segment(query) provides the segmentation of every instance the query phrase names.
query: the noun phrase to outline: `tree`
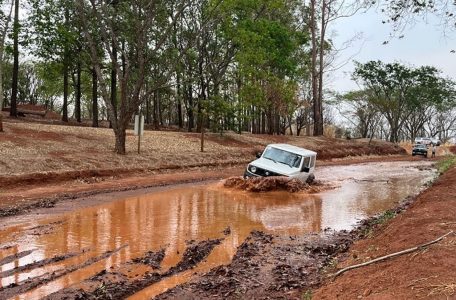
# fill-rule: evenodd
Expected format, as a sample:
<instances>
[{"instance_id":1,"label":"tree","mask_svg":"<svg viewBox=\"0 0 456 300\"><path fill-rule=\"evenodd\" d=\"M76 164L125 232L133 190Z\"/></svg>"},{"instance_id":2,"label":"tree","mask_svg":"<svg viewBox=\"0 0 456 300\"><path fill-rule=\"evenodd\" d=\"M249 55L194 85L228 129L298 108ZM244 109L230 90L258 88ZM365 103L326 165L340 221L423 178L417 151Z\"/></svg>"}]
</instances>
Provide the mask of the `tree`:
<instances>
[{"instance_id":1,"label":"tree","mask_svg":"<svg viewBox=\"0 0 456 300\"><path fill-rule=\"evenodd\" d=\"M326 60L327 55L331 52L333 45L326 37L330 24L340 18L344 18L352 16L360 10L369 6L371 2L365 1L326 0L317 1L315 0L310 0L307 19L309 20L308 27L311 37L311 60L310 64L312 88L312 101L314 126L313 135L323 135L324 131L323 101L324 91L324 74L329 64Z\"/></svg>"},{"instance_id":2,"label":"tree","mask_svg":"<svg viewBox=\"0 0 456 300\"><path fill-rule=\"evenodd\" d=\"M454 20L456 13L456 4L454 1L440 0L386 0L383 2L387 5L381 10L386 13L390 22L392 22L395 31L402 31L406 26L411 25L418 19L426 20L430 14L434 15L440 19L440 24L444 31L452 31L456 29L456 24Z\"/></svg>"},{"instance_id":3,"label":"tree","mask_svg":"<svg viewBox=\"0 0 456 300\"><path fill-rule=\"evenodd\" d=\"M381 120L381 116L378 110L374 104L374 99L370 99L375 96L370 90L361 90L359 91L354 91L346 93L347 94L337 96L337 102L335 106L338 107L340 113L348 122L354 126L355 132L356 135L363 138L372 138L375 134L376 128Z\"/></svg>"},{"instance_id":4,"label":"tree","mask_svg":"<svg viewBox=\"0 0 456 300\"><path fill-rule=\"evenodd\" d=\"M133 115L144 101L145 96L155 93L165 82L156 82L144 88L146 74L153 61L159 61L161 57L171 51L171 46L166 42L177 20L188 6L188 1L175 1L172 6L177 7L174 14L170 14L170 7L162 3L153 3L141 0L129 2L119 1L115 3L115 7L109 3L91 0L88 6L85 0L77 0L77 7L78 16L82 21L83 34L90 50L90 56L98 78L101 94L106 106L115 136L115 151L119 154L125 154L126 130ZM104 57L99 55L95 37L101 36L103 51L108 54L116 70L120 89L119 108L117 116L102 72ZM115 58L115 51L119 53L124 63ZM95 23L98 26L90 26Z\"/></svg>"},{"instance_id":5,"label":"tree","mask_svg":"<svg viewBox=\"0 0 456 300\"><path fill-rule=\"evenodd\" d=\"M438 70L432 67L426 67L414 68L405 66L398 63L390 63L386 64L379 61L371 61L364 64L356 63L356 69L352 77L365 87L372 95L368 98L370 103L384 116L388 123L390 128L390 142L398 142L401 128L407 123L411 126L410 131L413 136L423 124L420 122L414 123L414 118L428 106L436 106L453 97L454 91L454 84L450 81L440 77Z\"/></svg>"},{"instance_id":6,"label":"tree","mask_svg":"<svg viewBox=\"0 0 456 300\"><path fill-rule=\"evenodd\" d=\"M63 92L62 121L68 122L68 101L70 94L69 86L70 82L70 74L73 68L80 75L81 53L81 38L79 21L75 16L75 10L74 1L64 0L29 0L30 6L30 14L28 18L30 25L33 29L31 36L32 42L32 52L38 57L46 61L54 61L62 65L61 69L63 80ZM80 93L80 88L78 84L75 84L76 94ZM76 104L76 110L78 115L81 107ZM77 79L72 81L77 83Z\"/></svg>"}]
</instances>

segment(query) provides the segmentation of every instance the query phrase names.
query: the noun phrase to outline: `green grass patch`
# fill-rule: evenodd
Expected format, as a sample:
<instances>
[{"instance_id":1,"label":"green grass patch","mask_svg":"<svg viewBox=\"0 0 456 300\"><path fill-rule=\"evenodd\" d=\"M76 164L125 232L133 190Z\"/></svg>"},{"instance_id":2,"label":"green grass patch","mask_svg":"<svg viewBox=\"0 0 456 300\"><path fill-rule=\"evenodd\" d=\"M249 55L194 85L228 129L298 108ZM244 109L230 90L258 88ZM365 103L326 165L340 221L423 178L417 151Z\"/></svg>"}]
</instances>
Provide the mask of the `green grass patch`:
<instances>
[{"instance_id":1,"label":"green grass patch","mask_svg":"<svg viewBox=\"0 0 456 300\"><path fill-rule=\"evenodd\" d=\"M439 173L442 174L449 170L451 168L456 165L456 156L452 155L450 156L448 156L438 161L436 165Z\"/></svg>"},{"instance_id":2,"label":"green grass patch","mask_svg":"<svg viewBox=\"0 0 456 300\"><path fill-rule=\"evenodd\" d=\"M370 222L370 223L367 227L362 230L361 235L370 239L373 235L375 228L382 225L386 223L390 220L394 218L397 214L394 210L389 210L384 212L376 218Z\"/></svg>"},{"instance_id":3,"label":"green grass patch","mask_svg":"<svg viewBox=\"0 0 456 300\"><path fill-rule=\"evenodd\" d=\"M312 296L312 291L310 290L306 290L308 291L305 291L302 295L301 299L304 300L311 300L313 295Z\"/></svg>"},{"instance_id":4,"label":"green grass patch","mask_svg":"<svg viewBox=\"0 0 456 300\"><path fill-rule=\"evenodd\" d=\"M384 224L388 221L392 219L397 215L395 211L392 210L388 210L383 213L375 220L374 224L379 225Z\"/></svg>"}]
</instances>

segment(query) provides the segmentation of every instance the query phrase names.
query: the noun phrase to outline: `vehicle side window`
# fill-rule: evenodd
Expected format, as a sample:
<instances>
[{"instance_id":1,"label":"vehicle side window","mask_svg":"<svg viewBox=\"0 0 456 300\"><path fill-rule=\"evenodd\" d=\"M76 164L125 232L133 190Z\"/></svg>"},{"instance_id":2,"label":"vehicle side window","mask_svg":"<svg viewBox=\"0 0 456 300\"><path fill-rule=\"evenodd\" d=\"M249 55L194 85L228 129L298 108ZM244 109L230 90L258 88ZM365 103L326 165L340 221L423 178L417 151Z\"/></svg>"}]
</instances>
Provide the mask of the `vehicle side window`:
<instances>
[{"instance_id":1,"label":"vehicle side window","mask_svg":"<svg viewBox=\"0 0 456 300\"><path fill-rule=\"evenodd\" d=\"M313 157L312 155L310 164L309 168L313 168L315 165L315 163L316 159L314 155Z\"/></svg>"},{"instance_id":2,"label":"vehicle side window","mask_svg":"<svg viewBox=\"0 0 456 300\"><path fill-rule=\"evenodd\" d=\"M309 166L309 162L310 164L311 158L309 157L304 157L303 165L302 166L302 171L304 168L308 168Z\"/></svg>"}]
</instances>

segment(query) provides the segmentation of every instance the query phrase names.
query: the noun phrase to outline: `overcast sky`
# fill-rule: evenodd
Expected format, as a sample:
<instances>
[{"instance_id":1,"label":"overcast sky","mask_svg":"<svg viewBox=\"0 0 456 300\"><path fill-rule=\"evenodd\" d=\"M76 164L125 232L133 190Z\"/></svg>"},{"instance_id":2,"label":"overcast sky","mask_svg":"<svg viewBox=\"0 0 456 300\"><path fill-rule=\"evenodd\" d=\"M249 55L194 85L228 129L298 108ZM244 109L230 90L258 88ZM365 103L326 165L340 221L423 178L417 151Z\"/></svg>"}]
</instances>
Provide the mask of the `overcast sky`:
<instances>
[{"instance_id":1,"label":"overcast sky","mask_svg":"<svg viewBox=\"0 0 456 300\"><path fill-rule=\"evenodd\" d=\"M456 47L456 32L452 32L450 36L444 36L441 27L437 26L435 20L431 20L427 23L421 22L403 32L404 37L400 39L396 38L389 38L392 31L391 24L381 24L385 16L375 9L371 9L366 13L360 13L352 17L338 20L331 28L336 34L334 40L336 45L340 47L344 42L350 39L358 33L362 32L363 38L353 43L351 47L344 51L343 57L339 58L339 63L348 60L348 64L333 73L328 80L328 87L339 92L358 89L357 85L351 79L351 74L354 69L353 61L366 62L370 60L380 60L384 62L392 62L396 61L413 66L431 65L442 71L444 76L450 77L456 81L456 54L449 52ZM357 54L353 60L349 59L353 54ZM387 45L382 44L385 40L389 40Z\"/></svg>"}]
</instances>

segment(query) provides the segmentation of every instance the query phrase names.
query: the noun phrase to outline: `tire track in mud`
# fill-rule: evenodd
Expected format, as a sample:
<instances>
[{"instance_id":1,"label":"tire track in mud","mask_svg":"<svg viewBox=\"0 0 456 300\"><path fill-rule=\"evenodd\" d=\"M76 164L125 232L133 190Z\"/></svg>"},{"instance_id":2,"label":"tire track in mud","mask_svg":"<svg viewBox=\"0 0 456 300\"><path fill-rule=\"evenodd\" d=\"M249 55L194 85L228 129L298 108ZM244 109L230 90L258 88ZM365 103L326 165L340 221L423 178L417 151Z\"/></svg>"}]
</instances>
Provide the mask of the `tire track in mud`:
<instances>
[{"instance_id":1,"label":"tire track in mud","mask_svg":"<svg viewBox=\"0 0 456 300\"><path fill-rule=\"evenodd\" d=\"M30 250L24 251L11 255L10 255L0 260L0 266L10 263L27 256L34 252L37 249L34 249Z\"/></svg>"},{"instance_id":2,"label":"tire track in mud","mask_svg":"<svg viewBox=\"0 0 456 300\"><path fill-rule=\"evenodd\" d=\"M58 299L62 298L69 299L123 299L134 294L155 283L159 282L164 279L191 269L200 263L211 253L213 249L223 241L223 237L222 239L207 240L189 244L185 251L181 260L174 266L162 273L156 272L146 272L146 274L137 280L129 281L127 277L114 270L109 272L105 270L86 280L82 284L86 283L96 287L94 290L86 291L82 289L70 288L64 289L48 296L44 299ZM165 254L165 248L156 252L150 251L142 257L135 259L125 264L140 263L150 266L153 269L160 266Z\"/></svg>"},{"instance_id":3,"label":"tire track in mud","mask_svg":"<svg viewBox=\"0 0 456 300\"><path fill-rule=\"evenodd\" d=\"M18 284L13 283L8 286L0 288L0 299L7 299L13 296L21 294L29 291L35 288L50 282L75 271L83 268L102 260L107 258L118 252L129 245L125 245L123 246L106 252L101 255L92 258L88 260L81 264L77 265L70 266L64 269L55 271L51 273L46 273L40 276L28 279Z\"/></svg>"},{"instance_id":4,"label":"tire track in mud","mask_svg":"<svg viewBox=\"0 0 456 300\"><path fill-rule=\"evenodd\" d=\"M43 267L52 263L63 261L63 260L77 256L85 252L84 250L83 252L75 253L71 253L64 255L56 256L52 258L49 258L37 261L34 262L26 265L17 267L13 269L1 272L0 273L0 278L4 278L12 275L16 273L32 270L38 268Z\"/></svg>"}]
</instances>

